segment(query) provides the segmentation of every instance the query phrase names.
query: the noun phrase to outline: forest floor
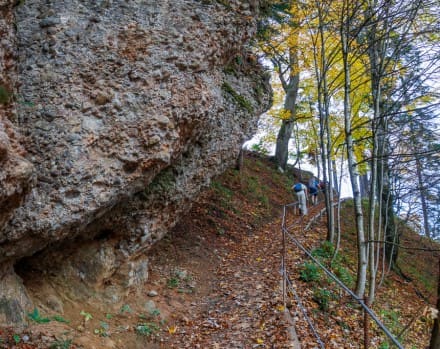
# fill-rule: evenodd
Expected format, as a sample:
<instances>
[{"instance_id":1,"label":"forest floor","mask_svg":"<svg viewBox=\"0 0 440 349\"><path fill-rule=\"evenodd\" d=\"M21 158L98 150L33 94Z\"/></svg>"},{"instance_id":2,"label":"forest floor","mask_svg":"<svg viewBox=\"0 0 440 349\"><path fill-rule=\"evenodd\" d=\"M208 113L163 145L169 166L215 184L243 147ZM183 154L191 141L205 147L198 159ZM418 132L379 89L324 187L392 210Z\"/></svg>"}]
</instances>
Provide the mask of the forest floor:
<instances>
[{"instance_id":1,"label":"forest floor","mask_svg":"<svg viewBox=\"0 0 440 349\"><path fill-rule=\"evenodd\" d=\"M296 348L291 334L296 332L302 348L320 348L318 341L306 322L300 306L292 291L298 295L325 348L363 348L363 314L357 305L316 268L304 254L292 244L286 246L286 265L293 284L285 310L282 294L281 260L282 242L281 225L282 205L295 200L290 188L294 178L279 173L267 159L251 154L247 154L242 172L230 170L212 182L211 188L205 191L186 217L161 241L149 252L150 278L144 289L129 296L119 312L105 312L79 304L66 307L63 318L70 322L33 323L22 331L3 328L0 332L0 348L30 349L35 348L125 348L129 349L144 348ZM438 255L431 252L405 249L400 252L400 263L405 279L390 271L379 286L373 309L384 324L396 335L406 348L424 348L428 345L432 321L426 313L435 300ZM302 232L300 216L292 216L293 228L291 233L350 287L354 287L356 264L355 250L356 242L350 204L345 203L341 217L342 230L341 247L337 259L330 263L333 247L323 243L326 235L324 220L306 232ZM433 249L431 243L402 227L402 245ZM370 348L386 349L391 346L374 324L370 321ZM322 204L311 208L308 217L312 216L322 208ZM295 320L294 332L288 318Z\"/></svg>"}]
</instances>

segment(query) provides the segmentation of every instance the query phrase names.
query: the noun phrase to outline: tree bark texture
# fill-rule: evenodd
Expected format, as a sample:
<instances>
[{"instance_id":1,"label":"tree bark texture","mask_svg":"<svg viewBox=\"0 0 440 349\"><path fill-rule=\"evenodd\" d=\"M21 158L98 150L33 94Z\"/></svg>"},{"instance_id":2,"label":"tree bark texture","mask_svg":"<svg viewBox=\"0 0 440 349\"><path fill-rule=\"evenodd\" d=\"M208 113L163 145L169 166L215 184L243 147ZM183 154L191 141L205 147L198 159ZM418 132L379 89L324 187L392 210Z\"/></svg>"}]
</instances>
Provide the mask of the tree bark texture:
<instances>
[{"instance_id":1,"label":"tree bark texture","mask_svg":"<svg viewBox=\"0 0 440 349\"><path fill-rule=\"evenodd\" d=\"M275 152L275 160L279 167L285 171L288 159L289 142L291 137L296 116L296 104L299 86L299 73L297 52L295 48L289 48L289 54L290 70L291 74L287 80L280 71L279 75L285 94L284 109L290 111L290 118L287 120L282 120L282 124L278 133Z\"/></svg>"},{"instance_id":2,"label":"tree bark texture","mask_svg":"<svg viewBox=\"0 0 440 349\"><path fill-rule=\"evenodd\" d=\"M428 216L428 208L426 200L427 193L427 189L426 187L423 179L422 166L419 156L416 156L416 169L417 173L418 183L420 194L422 209L424 228L424 232L426 237L431 238Z\"/></svg>"},{"instance_id":3,"label":"tree bark texture","mask_svg":"<svg viewBox=\"0 0 440 349\"><path fill-rule=\"evenodd\" d=\"M367 249L366 245L363 218L362 204L358 180L359 176L358 170L354 153L353 137L352 132L350 99L351 85L350 66L348 61L349 53L348 36L349 22L349 15L345 14L341 28L341 35L342 53L344 65L344 120L346 143L347 158L351 184L353 193L354 208L357 236L358 258L356 289L356 295L360 298L364 297L366 283L367 271ZM348 6L348 1L344 2L345 6Z\"/></svg>"},{"instance_id":4,"label":"tree bark texture","mask_svg":"<svg viewBox=\"0 0 440 349\"><path fill-rule=\"evenodd\" d=\"M433 327L432 332L429 349L440 349L440 324L439 317L439 313L436 319L435 319ZM439 259L439 273L437 289L437 310L440 310L440 257Z\"/></svg>"}]
</instances>

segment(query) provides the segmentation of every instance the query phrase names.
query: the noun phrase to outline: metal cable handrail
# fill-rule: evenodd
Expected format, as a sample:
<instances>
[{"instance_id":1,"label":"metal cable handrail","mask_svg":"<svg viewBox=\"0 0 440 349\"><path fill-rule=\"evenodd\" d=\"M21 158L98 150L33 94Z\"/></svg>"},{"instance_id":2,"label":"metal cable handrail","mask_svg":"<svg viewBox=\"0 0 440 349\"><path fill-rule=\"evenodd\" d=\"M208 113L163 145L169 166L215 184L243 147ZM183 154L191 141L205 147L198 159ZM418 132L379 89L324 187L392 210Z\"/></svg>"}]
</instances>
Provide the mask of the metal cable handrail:
<instances>
[{"instance_id":1,"label":"metal cable handrail","mask_svg":"<svg viewBox=\"0 0 440 349\"><path fill-rule=\"evenodd\" d=\"M297 303L301 310L308 324L316 338L318 343L322 349L325 349L325 346L320 337L319 334L315 328L312 321L308 315L307 314L307 310L303 305L299 296L294 288L292 283L288 276L288 272L285 272L286 279L288 283L289 287L289 288L293 294L297 302Z\"/></svg>"},{"instance_id":2,"label":"metal cable handrail","mask_svg":"<svg viewBox=\"0 0 440 349\"><path fill-rule=\"evenodd\" d=\"M324 266L315 258L313 256L291 233L283 226L282 229L284 234L293 242L309 257L329 276L345 291L362 306L362 307L370 316L376 323L379 327L387 336L399 349L403 349L403 347L397 340L393 335L382 323L377 317L371 309L360 299L340 280ZM284 225L284 218L283 223Z\"/></svg>"}]
</instances>

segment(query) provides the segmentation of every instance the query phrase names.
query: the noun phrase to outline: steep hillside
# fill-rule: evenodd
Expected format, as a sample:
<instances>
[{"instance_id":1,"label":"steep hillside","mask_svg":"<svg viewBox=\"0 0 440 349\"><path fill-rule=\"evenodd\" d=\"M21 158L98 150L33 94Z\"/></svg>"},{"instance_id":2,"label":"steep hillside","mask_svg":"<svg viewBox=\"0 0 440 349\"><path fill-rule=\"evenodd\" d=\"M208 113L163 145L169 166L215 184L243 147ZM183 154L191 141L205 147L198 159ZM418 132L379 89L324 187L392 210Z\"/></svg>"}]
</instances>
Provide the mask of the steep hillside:
<instances>
[{"instance_id":1,"label":"steep hillside","mask_svg":"<svg viewBox=\"0 0 440 349\"><path fill-rule=\"evenodd\" d=\"M213 181L209 190L205 191L193 208L164 239L156 244L150 253L149 278L143 289L125 296L122 305L102 305L92 297L91 302L79 303L72 299L56 312L47 303L56 301L50 294L50 289L41 289L39 273L21 271L25 286L32 291L38 310L28 316L29 326L23 330L15 328L2 331L0 345L7 349L16 340L20 342L16 348L183 348L292 348L292 327L284 315L281 287L280 265L281 261L281 206L295 200L290 189L294 176L280 174L269 160L253 154L246 154L242 171L231 169ZM374 310L395 335L403 331L403 340L406 348L424 348L429 338L430 321L424 312L427 304L420 294L427 298L433 295L428 285L436 281L435 263L430 262L425 251L409 251L411 255L401 252L400 266L413 280L409 281L391 272L380 287ZM357 307L325 278L313 279L313 270L306 267L308 259L293 246L289 246L289 266L293 266L295 287L327 348L358 348L362 346L362 314ZM354 249L355 245L350 202L343 209L343 231L340 256L334 270L349 285L353 285L355 265ZM292 299L288 304L302 348L316 348L316 340L304 320L296 301ZM326 253L329 247L321 244L325 235L324 220L299 238L327 264ZM372 348L387 348L387 342L372 324L371 332ZM420 247L419 238L407 230L404 240L412 239ZM322 206L311 208L310 216L319 211ZM298 224L294 231L299 233L299 217L296 217Z\"/></svg>"}]
</instances>

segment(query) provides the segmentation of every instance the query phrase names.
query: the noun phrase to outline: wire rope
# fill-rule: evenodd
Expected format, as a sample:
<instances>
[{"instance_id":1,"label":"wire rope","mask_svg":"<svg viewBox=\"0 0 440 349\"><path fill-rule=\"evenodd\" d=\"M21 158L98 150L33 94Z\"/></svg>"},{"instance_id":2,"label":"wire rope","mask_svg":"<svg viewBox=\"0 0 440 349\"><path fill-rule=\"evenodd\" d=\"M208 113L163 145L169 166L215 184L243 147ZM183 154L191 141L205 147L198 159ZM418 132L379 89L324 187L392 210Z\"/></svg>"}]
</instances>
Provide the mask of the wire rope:
<instances>
[{"instance_id":1,"label":"wire rope","mask_svg":"<svg viewBox=\"0 0 440 349\"><path fill-rule=\"evenodd\" d=\"M336 282L338 286L348 293L353 299L357 301L376 323L378 326L396 346L400 349L404 349L403 347L397 340L393 335L385 326L369 307L365 304L363 300L358 298L348 287L324 266L315 258L313 256L294 236L287 231L284 231L287 237L294 243L314 262L330 277Z\"/></svg>"}]
</instances>

